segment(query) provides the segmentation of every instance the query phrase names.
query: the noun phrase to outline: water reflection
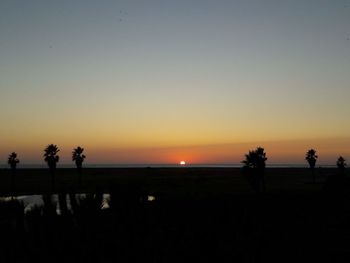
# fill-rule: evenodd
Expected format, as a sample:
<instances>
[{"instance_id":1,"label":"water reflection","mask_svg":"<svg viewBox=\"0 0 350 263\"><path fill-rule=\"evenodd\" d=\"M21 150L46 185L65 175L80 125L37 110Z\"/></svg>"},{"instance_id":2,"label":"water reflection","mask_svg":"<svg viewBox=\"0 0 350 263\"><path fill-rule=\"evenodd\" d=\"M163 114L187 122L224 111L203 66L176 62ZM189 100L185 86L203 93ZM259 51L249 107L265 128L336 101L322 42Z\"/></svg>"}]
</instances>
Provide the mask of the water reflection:
<instances>
[{"instance_id":1,"label":"water reflection","mask_svg":"<svg viewBox=\"0 0 350 263\"><path fill-rule=\"evenodd\" d=\"M44 207L44 203L43 199L41 195L31 195L27 196L19 196L15 198L17 200L23 203L24 209L24 213L26 214L30 212L34 209L36 208L40 208Z\"/></svg>"},{"instance_id":2,"label":"water reflection","mask_svg":"<svg viewBox=\"0 0 350 263\"><path fill-rule=\"evenodd\" d=\"M148 223L153 224L158 217L153 214L155 206L155 196L141 191L137 192L119 190L111 193L66 193L38 195L32 195L9 197L0 197L0 231L4 237L5 244L9 246L1 251L23 251L23 253L10 254L10 259L19 259L22 254L32 258L28 262L72 262L71 253L75 262L89 262L90 257L100 259L92 262L104 262L105 257L120 257L120 262L125 262L125 257L130 254L134 240L144 240L145 245L149 234ZM2 260L6 262L27 262L18 260ZM51 260L53 254L56 260ZM106 262L114 262L113 259Z\"/></svg>"},{"instance_id":3,"label":"water reflection","mask_svg":"<svg viewBox=\"0 0 350 263\"><path fill-rule=\"evenodd\" d=\"M94 206L99 210L105 210L111 208L111 194L107 193L99 194L94 194L81 193L77 194L63 194L41 195L27 195L12 197L0 197L0 202L5 203L17 201L24 206L24 214L28 214L34 210L40 210L42 215L45 209L55 213L56 215L73 214L80 208L90 206ZM147 195L147 199L139 198L140 202L146 199L146 203L155 202L156 198L154 195ZM123 201L124 196L119 198Z\"/></svg>"},{"instance_id":4,"label":"water reflection","mask_svg":"<svg viewBox=\"0 0 350 263\"><path fill-rule=\"evenodd\" d=\"M111 208L110 207L110 194L103 194L103 197L101 207L102 210L107 209Z\"/></svg>"},{"instance_id":5,"label":"water reflection","mask_svg":"<svg viewBox=\"0 0 350 263\"><path fill-rule=\"evenodd\" d=\"M156 200L155 196L151 195L149 195L148 194L147 201L152 202Z\"/></svg>"},{"instance_id":6,"label":"water reflection","mask_svg":"<svg viewBox=\"0 0 350 263\"><path fill-rule=\"evenodd\" d=\"M82 193L78 194L63 194L41 195L28 195L13 197L0 197L0 202L5 203L14 202L18 202L22 204L24 208L24 214L27 214L37 209L44 210L45 206L50 208L54 210L56 215L68 214L73 214L75 209L86 204L88 199L96 201L98 200L97 207L102 210L109 209L110 207L110 194L106 193L102 194L101 200L99 200L98 194L91 194Z\"/></svg>"}]
</instances>

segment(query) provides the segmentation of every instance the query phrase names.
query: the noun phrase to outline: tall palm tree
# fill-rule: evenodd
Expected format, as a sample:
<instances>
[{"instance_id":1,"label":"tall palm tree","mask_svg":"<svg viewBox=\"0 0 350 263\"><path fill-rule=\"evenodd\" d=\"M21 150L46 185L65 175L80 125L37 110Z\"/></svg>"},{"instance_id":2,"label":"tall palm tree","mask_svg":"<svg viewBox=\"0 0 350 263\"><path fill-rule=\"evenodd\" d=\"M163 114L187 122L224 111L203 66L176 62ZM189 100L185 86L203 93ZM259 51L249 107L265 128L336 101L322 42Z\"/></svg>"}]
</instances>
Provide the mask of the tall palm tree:
<instances>
[{"instance_id":1,"label":"tall palm tree","mask_svg":"<svg viewBox=\"0 0 350 263\"><path fill-rule=\"evenodd\" d=\"M310 167L312 174L312 178L314 184L315 182L315 172L314 170L318 156L317 154L316 156L316 151L313 149L311 149L306 152L306 156L305 158L307 161Z\"/></svg>"},{"instance_id":2,"label":"tall palm tree","mask_svg":"<svg viewBox=\"0 0 350 263\"><path fill-rule=\"evenodd\" d=\"M346 165L345 161L346 161L341 155L338 159L336 165L337 163L337 167L338 167L341 174L344 174Z\"/></svg>"},{"instance_id":3,"label":"tall palm tree","mask_svg":"<svg viewBox=\"0 0 350 263\"><path fill-rule=\"evenodd\" d=\"M243 162L245 171L247 171L251 179L251 184L252 182L253 186L257 192L260 192L260 186L261 184L264 191L266 190L265 181L265 170L267 158L263 147L258 147L254 150L250 150L248 154L245 154L245 160L241 161Z\"/></svg>"},{"instance_id":4,"label":"tall palm tree","mask_svg":"<svg viewBox=\"0 0 350 263\"><path fill-rule=\"evenodd\" d=\"M14 179L16 172L17 164L20 162L18 158L17 157L17 153L13 152L9 155L8 160L8 164L10 165L12 172L11 171L10 187L11 193L14 189Z\"/></svg>"},{"instance_id":5,"label":"tall palm tree","mask_svg":"<svg viewBox=\"0 0 350 263\"><path fill-rule=\"evenodd\" d=\"M43 155L45 162L47 162L50 171L51 177L52 186L52 190L54 189L55 181L55 172L57 164L57 163L59 160L59 156L57 155L60 150L58 149L57 145L51 144L49 144L44 150L44 155Z\"/></svg>"},{"instance_id":6,"label":"tall palm tree","mask_svg":"<svg viewBox=\"0 0 350 263\"><path fill-rule=\"evenodd\" d=\"M81 184L82 170L82 165L86 156L83 154L84 148L83 148L79 146L77 148L73 149L72 156L72 161L76 161L75 162L78 172L79 178L78 177L79 183L80 184Z\"/></svg>"}]
</instances>

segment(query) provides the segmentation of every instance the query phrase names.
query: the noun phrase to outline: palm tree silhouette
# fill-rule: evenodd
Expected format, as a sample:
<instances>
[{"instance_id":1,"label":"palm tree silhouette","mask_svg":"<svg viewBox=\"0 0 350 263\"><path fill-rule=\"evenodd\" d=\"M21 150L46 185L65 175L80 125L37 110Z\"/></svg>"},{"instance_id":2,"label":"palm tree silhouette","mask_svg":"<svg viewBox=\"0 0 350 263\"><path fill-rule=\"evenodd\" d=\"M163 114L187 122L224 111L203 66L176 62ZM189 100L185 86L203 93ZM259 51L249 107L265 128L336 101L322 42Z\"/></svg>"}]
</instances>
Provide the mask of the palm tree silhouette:
<instances>
[{"instance_id":1,"label":"palm tree silhouette","mask_svg":"<svg viewBox=\"0 0 350 263\"><path fill-rule=\"evenodd\" d=\"M261 184L264 192L266 189L264 174L265 175L266 160L268 159L264 150L265 149L261 147L257 147L256 149L251 151L250 150L248 154L245 154L245 160L241 161L244 165L244 170L247 171L249 176L250 176L251 182L254 188L257 192L260 192L260 186Z\"/></svg>"},{"instance_id":2,"label":"palm tree silhouette","mask_svg":"<svg viewBox=\"0 0 350 263\"><path fill-rule=\"evenodd\" d=\"M318 156L316 155L316 151L313 149L311 149L307 151L305 159L306 159L309 164L312 174L312 178L314 184L315 182L315 172L314 170Z\"/></svg>"},{"instance_id":3,"label":"palm tree silhouette","mask_svg":"<svg viewBox=\"0 0 350 263\"><path fill-rule=\"evenodd\" d=\"M339 168L340 173L343 175L345 171L346 164L345 162L346 160L341 156L340 156L337 161L337 163L336 163L338 168Z\"/></svg>"},{"instance_id":4,"label":"palm tree silhouette","mask_svg":"<svg viewBox=\"0 0 350 263\"><path fill-rule=\"evenodd\" d=\"M17 157L17 153L13 152L9 155L8 160L8 164L10 165L12 172L11 171L10 187L11 193L14 189L14 179L16 172L17 164L20 162L18 158Z\"/></svg>"},{"instance_id":5,"label":"palm tree silhouette","mask_svg":"<svg viewBox=\"0 0 350 263\"><path fill-rule=\"evenodd\" d=\"M73 149L72 156L72 161L76 161L75 162L78 172L79 179L78 177L79 184L81 184L82 178L82 166L83 162L86 157L87 156L83 155L84 148L81 148L79 145L77 148Z\"/></svg>"},{"instance_id":6,"label":"palm tree silhouette","mask_svg":"<svg viewBox=\"0 0 350 263\"><path fill-rule=\"evenodd\" d=\"M11 167L11 169L15 171L18 163L20 162L18 158L17 157L17 153L13 152L9 155L8 159L8 163Z\"/></svg>"},{"instance_id":7,"label":"palm tree silhouette","mask_svg":"<svg viewBox=\"0 0 350 263\"><path fill-rule=\"evenodd\" d=\"M52 191L54 189L55 181L55 172L57 163L59 160L59 156L56 154L60 151L57 146L58 145L50 144L44 149L44 158L45 162L47 162L50 172L51 176L52 187Z\"/></svg>"}]
</instances>

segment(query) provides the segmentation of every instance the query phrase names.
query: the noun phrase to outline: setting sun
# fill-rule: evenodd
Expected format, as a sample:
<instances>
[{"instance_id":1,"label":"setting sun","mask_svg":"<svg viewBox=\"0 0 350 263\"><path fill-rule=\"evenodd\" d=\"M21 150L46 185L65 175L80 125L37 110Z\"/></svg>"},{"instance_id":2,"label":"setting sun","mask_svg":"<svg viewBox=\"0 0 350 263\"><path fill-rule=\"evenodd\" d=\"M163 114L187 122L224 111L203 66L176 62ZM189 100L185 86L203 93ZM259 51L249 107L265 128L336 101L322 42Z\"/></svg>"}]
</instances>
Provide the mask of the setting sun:
<instances>
[{"instance_id":1,"label":"setting sun","mask_svg":"<svg viewBox=\"0 0 350 263\"><path fill-rule=\"evenodd\" d=\"M180 165L185 165L187 163L184 161L180 161Z\"/></svg>"}]
</instances>

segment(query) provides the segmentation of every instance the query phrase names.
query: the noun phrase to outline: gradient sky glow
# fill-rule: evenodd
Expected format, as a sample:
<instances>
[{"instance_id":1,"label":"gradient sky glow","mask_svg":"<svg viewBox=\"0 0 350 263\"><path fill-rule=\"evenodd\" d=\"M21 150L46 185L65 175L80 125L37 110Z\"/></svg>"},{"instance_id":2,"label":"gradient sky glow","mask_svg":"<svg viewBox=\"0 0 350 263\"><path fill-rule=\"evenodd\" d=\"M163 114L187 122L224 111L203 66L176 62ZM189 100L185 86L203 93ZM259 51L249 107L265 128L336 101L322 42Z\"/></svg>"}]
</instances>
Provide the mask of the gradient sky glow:
<instances>
[{"instance_id":1,"label":"gradient sky glow","mask_svg":"<svg viewBox=\"0 0 350 263\"><path fill-rule=\"evenodd\" d=\"M340 154L350 160L350 0L249 0L215 0L85 1L33 1L1 0L0 5L0 159L5 161L10 152L17 151L23 163L42 163L42 150L49 143L58 144L62 151L63 162L69 162L71 149L78 145L85 146L89 163L177 163L183 159L190 163L239 163L246 151L259 145L264 146L272 163L303 163L305 151L313 146L319 152L321 162L333 164Z\"/></svg>"}]
</instances>

